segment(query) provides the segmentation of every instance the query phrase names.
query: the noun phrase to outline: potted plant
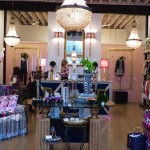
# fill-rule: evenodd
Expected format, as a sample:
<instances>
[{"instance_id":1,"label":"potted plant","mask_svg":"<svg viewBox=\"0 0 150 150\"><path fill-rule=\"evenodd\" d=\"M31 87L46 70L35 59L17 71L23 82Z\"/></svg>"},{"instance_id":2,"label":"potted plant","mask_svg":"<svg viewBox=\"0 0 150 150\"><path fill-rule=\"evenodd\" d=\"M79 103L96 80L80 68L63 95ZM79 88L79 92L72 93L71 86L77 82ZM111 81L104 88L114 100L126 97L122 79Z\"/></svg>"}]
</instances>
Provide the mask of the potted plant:
<instances>
[{"instance_id":1,"label":"potted plant","mask_svg":"<svg viewBox=\"0 0 150 150\"><path fill-rule=\"evenodd\" d=\"M105 106L108 100L108 98L106 94L103 94L99 92L98 93L96 101L100 106Z\"/></svg>"},{"instance_id":2,"label":"potted plant","mask_svg":"<svg viewBox=\"0 0 150 150\"><path fill-rule=\"evenodd\" d=\"M95 60L93 63L94 68L95 66L95 71L98 66L98 64Z\"/></svg>"},{"instance_id":3,"label":"potted plant","mask_svg":"<svg viewBox=\"0 0 150 150\"><path fill-rule=\"evenodd\" d=\"M84 94L88 94L92 93L92 85L91 81L92 73L94 72L95 68L93 65L92 61L91 61L87 58L82 58L81 62L80 62L84 67L84 85L83 83L84 90Z\"/></svg>"},{"instance_id":4,"label":"potted plant","mask_svg":"<svg viewBox=\"0 0 150 150\"><path fill-rule=\"evenodd\" d=\"M55 61L51 61L50 64L51 67L54 68L56 64L56 62Z\"/></svg>"},{"instance_id":5,"label":"potted plant","mask_svg":"<svg viewBox=\"0 0 150 150\"><path fill-rule=\"evenodd\" d=\"M27 60L29 56L27 53L21 53L21 58L24 58L22 59Z\"/></svg>"},{"instance_id":6,"label":"potted plant","mask_svg":"<svg viewBox=\"0 0 150 150\"><path fill-rule=\"evenodd\" d=\"M80 63L84 66L84 71L87 71L92 72L96 69L95 68L93 65L92 61L91 61L86 57L87 58L82 58L82 59Z\"/></svg>"}]
</instances>

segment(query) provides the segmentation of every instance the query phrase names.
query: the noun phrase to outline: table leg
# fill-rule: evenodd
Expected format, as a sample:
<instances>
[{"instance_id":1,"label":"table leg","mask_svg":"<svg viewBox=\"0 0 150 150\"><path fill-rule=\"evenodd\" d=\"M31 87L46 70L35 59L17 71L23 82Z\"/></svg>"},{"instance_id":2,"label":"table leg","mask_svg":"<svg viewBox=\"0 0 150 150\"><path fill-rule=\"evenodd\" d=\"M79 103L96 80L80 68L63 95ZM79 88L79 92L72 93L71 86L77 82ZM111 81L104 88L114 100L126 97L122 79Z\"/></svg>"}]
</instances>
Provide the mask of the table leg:
<instances>
[{"instance_id":1,"label":"table leg","mask_svg":"<svg viewBox=\"0 0 150 150\"><path fill-rule=\"evenodd\" d=\"M80 150L82 150L86 139L86 133L85 128L81 128L83 129L83 136L80 147Z\"/></svg>"},{"instance_id":2,"label":"table leg","mask_svg":"<svg viewBox=\"0 0 150 150\"><path fill-rule=\"evenodd\" d=\"M67 132L68 130L68 128L66 128L65 133L65 139L67 147L68 150L71 150L70 144Z\"/></svg>"},{"instance_id":3,"label":"table leg","mask_svg":"<svg viewBox=\"0 0 150 150\"><path fill-rule=\"evenodd\" d=\"M50 107L42 107L42 111L43 117L46 117L44 118L48 117L48 114L50 110Z\"/></svg>"},{"instance_id":4,"label":"table leg","mask_svg":"<svg viewBox=\"0 0 150 150\"><path fill-rule=\"evenodd\" d=\"M50 144L50 150L54 150L54 148L53 144Z\"/></svg>"}]
</instances>

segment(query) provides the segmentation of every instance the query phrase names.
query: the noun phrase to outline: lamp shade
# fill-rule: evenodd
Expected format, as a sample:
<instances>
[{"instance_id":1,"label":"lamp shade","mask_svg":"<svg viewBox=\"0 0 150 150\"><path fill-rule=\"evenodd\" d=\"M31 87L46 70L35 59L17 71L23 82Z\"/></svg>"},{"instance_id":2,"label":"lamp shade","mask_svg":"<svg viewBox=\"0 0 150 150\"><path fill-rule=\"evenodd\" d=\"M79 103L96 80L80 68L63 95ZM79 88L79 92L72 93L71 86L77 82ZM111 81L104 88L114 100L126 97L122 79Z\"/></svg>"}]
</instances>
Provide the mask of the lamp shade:
<instances>
[{"instance_id":1,"label":"lamp shade","mask_svg":"<svg viewBox=\"0 0 150 150\"><path fill-rule=\"evenodd\" d=\"M54 32L54 37L57 38L63 38L63 32Z\"/></svg>"},{"instance_id":2,"label":"lamp shade","mask_svg":"<svg viewBox=\"0 0 150 150\"><path fill-rule=\"evenodd\" d=\"M84 0L65 0L63 3L56 12L56 19L58 23L59 23L61 27L68 31L80 31L82 30L90 23L91 19L92 13L89 7L86 5Z\"/></svg>"},{"instance_id":3,"label":"lamp shade","mask_svg":"<svg viewBox=\"0 0 150 150\"><path fill-rule=\"evenodd\" d=\"M108 59L100 59L100 68L108 68Z\"/></svg>"},{"instance_id":4,"label":"lamp shade","mask_svg":"<svg viewBox=\"0 0 150 150\"><path fill-rule=\"evenodd\" d=\"M86 34L86 38L92 38L90 39L95 38L95 33L93 32L87 32Z\"/></svg>"},{"instance_id":5,"label":"lamp shade","mask_svg":"<svg viewBox=\"0 0 150 150\"><path fill-rule=\"evenodd\" d=\"M137 24L134 20L132 23L132 29L129 37L126 41L126 45L131 48L135 48L133 49L140 47L142 43L142 42L138 35Z\"/></svg>"},{"instance_id":6,"label":"lamp shade","mask_svg":"<svg viewBox=\"0 0 150 150\"><path fill-rule=\"evenodd\" d=\"M41 58L41 67L45 67L46 63L46 58Z\"/></svg>"},{"instance_id":7,"label":"lamp shade","mask_svg":"<svg viewBox=\"0 0 150 150\"><path fill-rule=\"evenodd\" d=\"M10 23L10 25L8 33L4 39L7 45L11 46L12 47L18 44L19 44L20 40L20 36L19 38L16 32L15 26L15 22L14 18L11 18Z\"/></svg>"}]
</instances>

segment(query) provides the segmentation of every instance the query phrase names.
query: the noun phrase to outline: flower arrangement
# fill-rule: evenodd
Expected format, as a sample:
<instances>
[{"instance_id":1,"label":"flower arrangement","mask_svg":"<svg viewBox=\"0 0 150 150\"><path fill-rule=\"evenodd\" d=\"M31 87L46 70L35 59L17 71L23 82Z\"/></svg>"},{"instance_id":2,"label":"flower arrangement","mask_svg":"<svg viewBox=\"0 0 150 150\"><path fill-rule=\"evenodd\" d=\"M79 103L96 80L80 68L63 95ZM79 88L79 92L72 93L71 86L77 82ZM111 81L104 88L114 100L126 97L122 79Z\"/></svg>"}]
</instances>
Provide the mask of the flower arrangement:
<instances>
[{"instance_id":1,"label":"flower arrangement","mask_svg":"<svg viewBox=\"0 0 150 150\"><path fill-rule=\"evenodd\" d=\"M96 69L95 68L92 61L91 61L87 58L82 58L81 62L80 62L84 67L85 72L86 70L90 72L92 72Z\"/></svg>"}]
</instances>

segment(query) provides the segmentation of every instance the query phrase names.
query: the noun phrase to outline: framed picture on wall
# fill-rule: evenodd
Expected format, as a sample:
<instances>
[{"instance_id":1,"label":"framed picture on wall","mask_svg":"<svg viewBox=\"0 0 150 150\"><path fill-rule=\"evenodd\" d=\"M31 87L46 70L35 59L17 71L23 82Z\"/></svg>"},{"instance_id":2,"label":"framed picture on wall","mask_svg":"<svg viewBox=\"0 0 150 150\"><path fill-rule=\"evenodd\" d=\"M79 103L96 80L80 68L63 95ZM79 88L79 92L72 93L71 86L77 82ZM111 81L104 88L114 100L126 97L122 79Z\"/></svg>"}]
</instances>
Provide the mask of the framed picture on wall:
<instances>
[{"instance_id":1,"label":"framed picture on wall","mask_svg":"<svg viewBox=\"0 0 150 150\"><path fill-rule=\"evenodd\" d=\"M70 66L71 65L72 65L71 55L73 51L75 51L77 55L77 59L76 64L79 65L80 65L80 62L81 60L84 56L84 31L79 31L81 32L66 32L65 35L65 48L64 55L67 60Z\"/></svg>"}]
</instances>

